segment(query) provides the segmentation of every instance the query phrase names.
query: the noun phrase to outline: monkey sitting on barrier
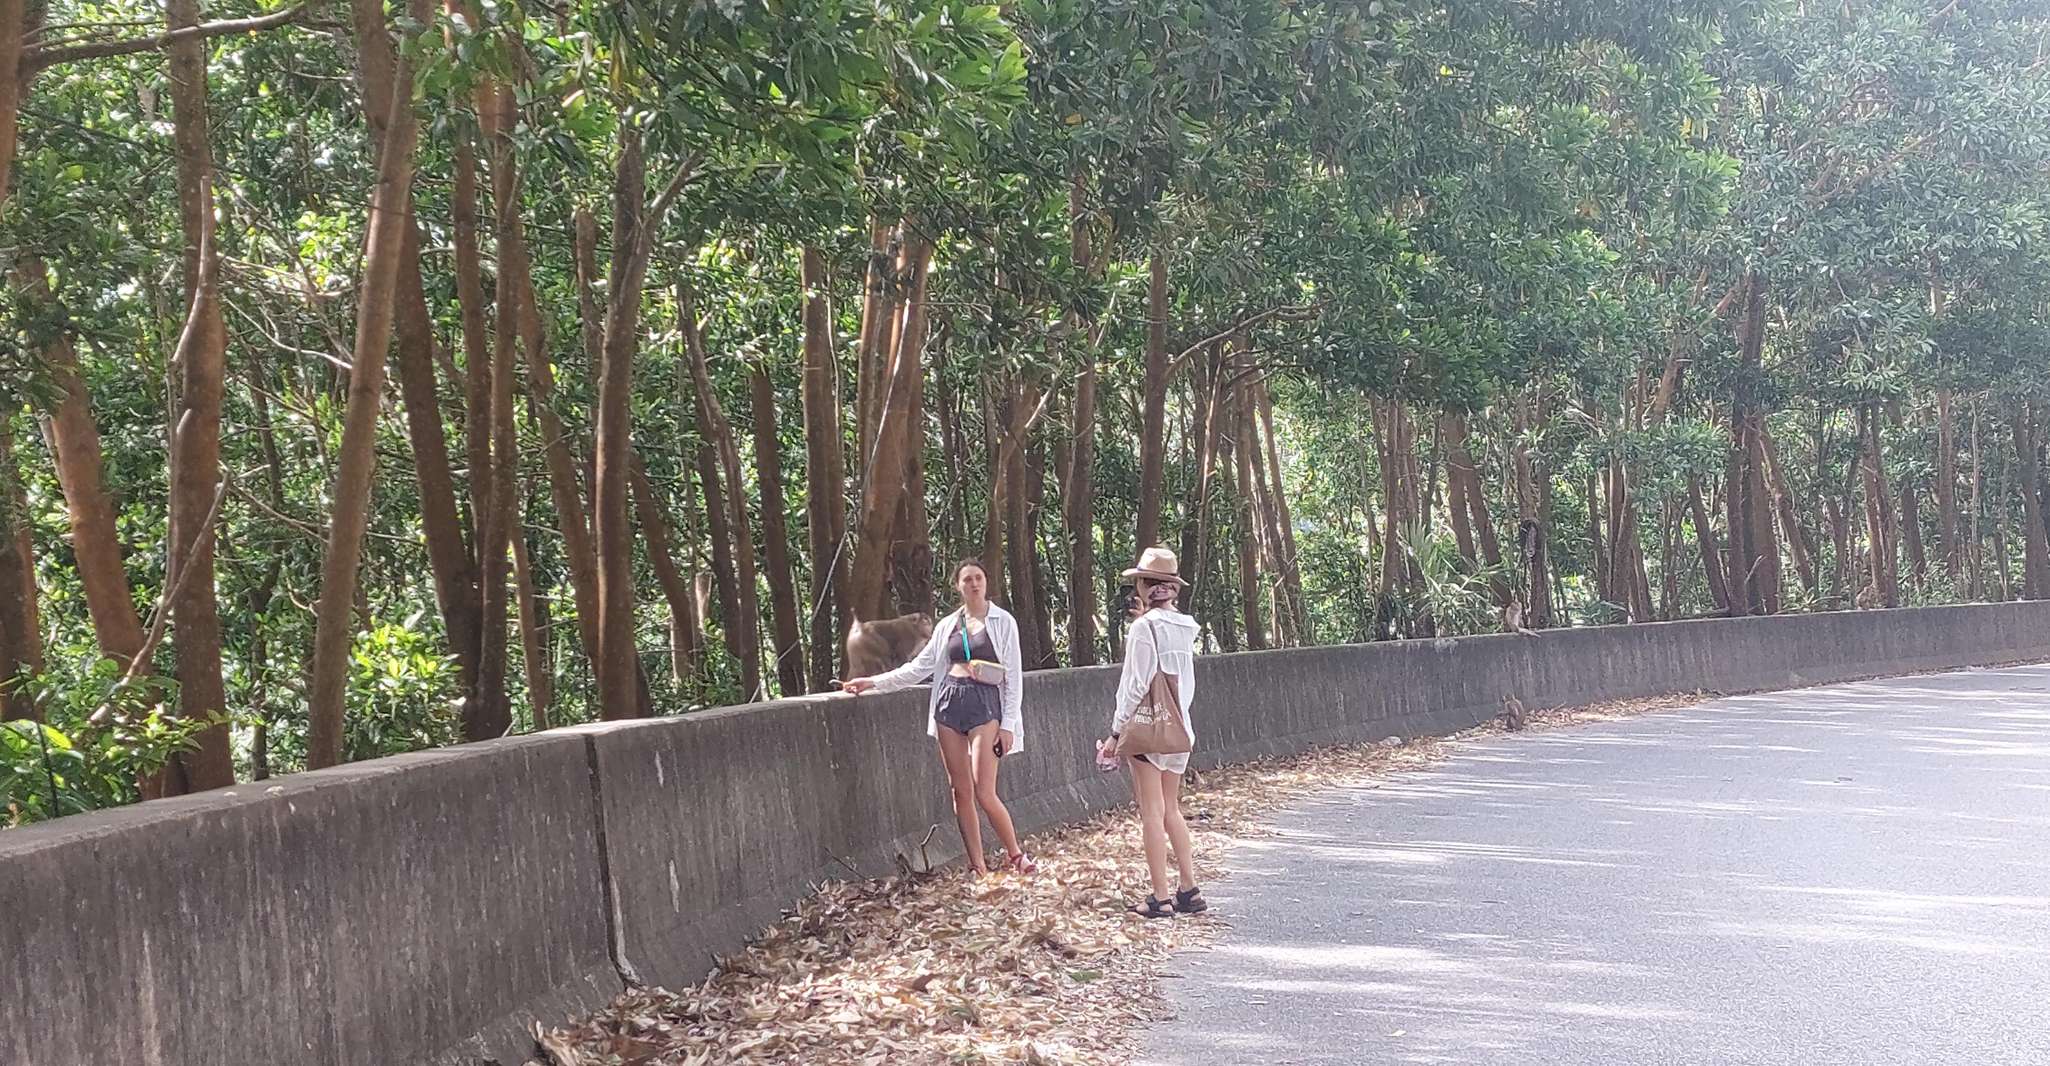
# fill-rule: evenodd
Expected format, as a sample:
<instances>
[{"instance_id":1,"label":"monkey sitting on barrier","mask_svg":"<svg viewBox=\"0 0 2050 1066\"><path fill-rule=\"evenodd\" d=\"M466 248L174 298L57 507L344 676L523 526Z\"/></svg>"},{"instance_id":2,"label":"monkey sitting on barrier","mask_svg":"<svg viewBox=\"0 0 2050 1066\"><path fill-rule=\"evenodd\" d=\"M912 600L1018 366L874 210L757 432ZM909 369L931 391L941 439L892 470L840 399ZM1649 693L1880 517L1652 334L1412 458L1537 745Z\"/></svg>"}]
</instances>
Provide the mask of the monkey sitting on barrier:
<instances>
[{"instance_id":1,"label":"monkey sitting on barrier","mask_svg":"<svg viewBox=\"0 0 2050 1066\"><path fill-rule=\"evenodd\" d=\"M847 673L850 677L870 677L887 672L911 660L931 637L934 621L929 615L909 614L889 619L866 622L856 620L849 630L845 645Z\"/></svg>"}]
</instances>

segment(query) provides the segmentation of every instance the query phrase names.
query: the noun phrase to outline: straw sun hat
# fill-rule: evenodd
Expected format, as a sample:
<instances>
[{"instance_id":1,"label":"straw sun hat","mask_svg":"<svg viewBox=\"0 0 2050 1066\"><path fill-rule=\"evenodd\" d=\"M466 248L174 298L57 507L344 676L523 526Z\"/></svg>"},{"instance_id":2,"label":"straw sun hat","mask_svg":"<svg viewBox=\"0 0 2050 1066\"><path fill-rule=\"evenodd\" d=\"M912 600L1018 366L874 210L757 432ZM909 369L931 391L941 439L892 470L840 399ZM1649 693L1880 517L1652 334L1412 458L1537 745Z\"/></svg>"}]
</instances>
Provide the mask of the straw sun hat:
<instances>
[{"instance_id":1,"label":"straw sun hat","mask_svg":"<svg viewBox=\"0 0 2050 1066\"><path fill-rule=\"evenodd\" d=\"M1164 547L1156 546L1145 549L1141 554L1136 566L1123 572L1122 579L1129 582L1138 579L1170 583L1178 587L1184 587L1188 584L1178 575L1178 559L1172 551Z\"/></svg>"}]
</instances>

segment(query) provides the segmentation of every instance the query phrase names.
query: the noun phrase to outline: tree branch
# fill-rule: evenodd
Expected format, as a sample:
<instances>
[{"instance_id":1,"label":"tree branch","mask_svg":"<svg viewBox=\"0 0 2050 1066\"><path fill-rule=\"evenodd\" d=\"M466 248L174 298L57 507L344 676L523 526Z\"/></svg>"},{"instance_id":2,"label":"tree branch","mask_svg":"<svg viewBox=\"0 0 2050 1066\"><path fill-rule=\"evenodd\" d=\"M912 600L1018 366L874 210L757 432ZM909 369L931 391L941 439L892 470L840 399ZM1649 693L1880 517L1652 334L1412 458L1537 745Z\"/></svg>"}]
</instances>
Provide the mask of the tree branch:
<instances>
[{"instance_id":1,"label":"tree branch","mask_svg":"<svg viewBox=\"0 0 2050 1066\"><path fill-rule=\"evenodd\" d=\"M203 39L269 30L299 22L309 13L310 3L301 3L267 15L243 19L224 20L185 27L151 36L60 46L45 46L28 49L21 58L19 79L25 82L41 71L59 64L160 50L177 43L195 38Z\"/></svg>"},{"instance_id":2,"label":"tree branch","mask_svg":"<svg viewBox=\"0 0 2050 1066\"><path fill-rule=\"evenodd\" d=\"M1268 319L1279 317L1295 320L1313 318L1322 313L1323 305L1321 301L1307 305L1279 305L1244 317L1232 325L1190 345L1169 360L1167 375L1170 379L1177 375L1194 356L1212 344L1225 340L1237 333Z\"/></svg>"}]
</instances>

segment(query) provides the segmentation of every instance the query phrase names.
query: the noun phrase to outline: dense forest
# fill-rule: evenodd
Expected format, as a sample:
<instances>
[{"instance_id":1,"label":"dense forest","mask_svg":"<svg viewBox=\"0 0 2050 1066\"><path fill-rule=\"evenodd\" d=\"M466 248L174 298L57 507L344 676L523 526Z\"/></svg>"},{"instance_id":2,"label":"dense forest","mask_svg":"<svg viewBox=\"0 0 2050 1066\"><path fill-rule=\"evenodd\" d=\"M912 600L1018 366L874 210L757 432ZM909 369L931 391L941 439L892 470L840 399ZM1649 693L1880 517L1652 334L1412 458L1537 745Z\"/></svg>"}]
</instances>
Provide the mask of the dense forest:
<instances>
[{"instance_id":1,"label":"dense forest","mask_svg":"<svg viewBox=\"0 0 2050 1066\"><path fill-rule=\"evenodd\" d=\"M979 556L1037 668L1115 657L1117 574L1144 544L1177 548L1209 647L1232 650L1555 626L2049 596L2050 12L2022 0L1014 0L348 0L0 0L0 720L0 824L580 720L666 714L828 688L850 623L946 609L949 562Z\"/></svg>"}]
</instances>

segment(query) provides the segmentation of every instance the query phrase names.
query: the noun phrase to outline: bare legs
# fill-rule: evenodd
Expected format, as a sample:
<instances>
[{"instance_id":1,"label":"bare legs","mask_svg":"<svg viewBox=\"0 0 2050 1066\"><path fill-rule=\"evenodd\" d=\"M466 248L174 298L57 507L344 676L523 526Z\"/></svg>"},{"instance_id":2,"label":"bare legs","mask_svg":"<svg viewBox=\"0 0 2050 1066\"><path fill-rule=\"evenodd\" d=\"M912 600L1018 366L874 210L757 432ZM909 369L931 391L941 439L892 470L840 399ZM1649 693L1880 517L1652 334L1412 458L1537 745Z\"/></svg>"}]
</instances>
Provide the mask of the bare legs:
<instances>
[{"instance_id":1,"label":"bare legs","mask_svg":"<svg viewBox=\"0 0 2050 1066\"><path fill-rule=\"evenodd\" d=\"M1011 818L997 793L998 761L993 750L999 723L991 722L979 727L966 736L943 726L938 728L938 744L942 761L950 783L957 821L971 869L979 874L988 872L983 852L978 810L987 817L1008 855L1014 857L1022 854Z\"/></svg>"},{"instance_id":2,"label":"bare legs","mask_svg":"<svg viewBox=\"0 0 2050 1066\"><path fill-rule=\"evenodd\" d=\"M1182 775L1167 773L1140 759L1129 759L1153 898L1168 900L1172 894L1168 877L1168 852L1171 843L1177 863L1180 888L1186 890L1196 887L1192 840L1178 802Z\"/></svg>"}]
</instances>

